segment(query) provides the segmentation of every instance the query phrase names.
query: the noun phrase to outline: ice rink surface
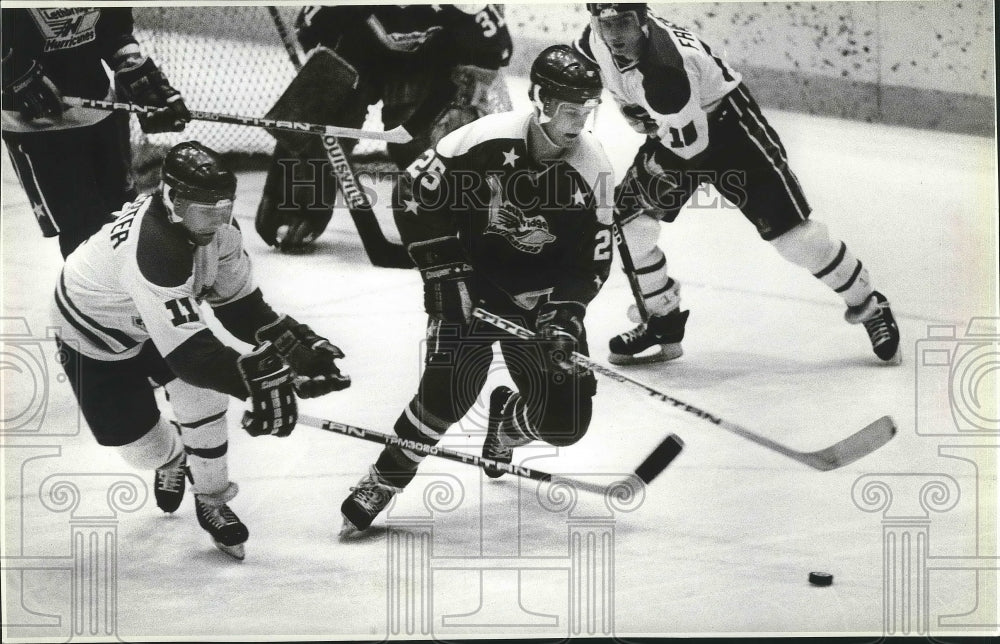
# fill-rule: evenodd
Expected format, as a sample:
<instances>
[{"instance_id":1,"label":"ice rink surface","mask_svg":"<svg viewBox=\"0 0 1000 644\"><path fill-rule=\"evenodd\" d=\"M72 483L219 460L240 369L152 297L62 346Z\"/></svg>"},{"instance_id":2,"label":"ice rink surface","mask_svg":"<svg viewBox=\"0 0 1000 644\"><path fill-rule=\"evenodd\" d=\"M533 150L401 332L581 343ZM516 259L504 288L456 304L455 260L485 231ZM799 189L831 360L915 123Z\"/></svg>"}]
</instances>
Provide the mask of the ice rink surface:
<instances>
[{"instance_id":1,"label":"ice rink surface","mask_svg":"<svg viewBox=\"0 0 1000 644\"><path fill-rule=\"evenodd\" d=\"M599 497L547 498L546 488L512 478L487 480L471 467L431 458L368 537L348 542L338 540L340 502L378 454L378 446L300 426L289 439L251 438L237 428L241 404L231 404L230 470L242 493L230 504L251 529L246 561L238 564L215 549L195 520L192 498L173 516L162 515L140 483L126 513L114 515L117 555L104 577L116 580L106 620L120 639L340 638L781 633L980 634L997 630L996 421L977 432L974 419L996 419L996 336L967 337L972 317L997 318L996 149L992 140L767 110L818 218L862 260L893 306L903 337L904 364L885 367L873 356L864 329L844 323L842 302L809 274L785 262L742 216L706 191L660 237L690 315L682 358L669 364L628 368L629 373L681 399L799 450L821 449L887 413L895 418L900 433L879 451L837 471L817 472L614 382L600 379L591 431L572 448L519 448L514 459L543 470L604 479L627 472L668 432L687 442L682 455L634 503L612 512ZM71 567L73 526L90 515L53 482L70 480L82 499L101 495L109 480L139 481L113 451L99 448L78 418L72 394L51 360L43 382L13 364L4 352L5 639L67 639L74 624L91 623L74 596L96 582ZM308 323L345 350L351 389L300 404L303 412L388 432L416 388L425 318L417 272L372 268L345 211L339 209L313 255L285 256L266 248L252 229L263 173L241 174L236 213L262 289L274 307ZM5 343L34 336L49 356L47 307L61 265L55 240L42 240L5 154L3 174L3 305ZM631 326L623 313L633 297L617 267L586 316L595 359L606 360L606 339ZM639 141L607 100L594 127L619 173L627 166ZM479 408L441 444L479 453L486 413ZM956 360L974 350L986 351L973 377L950 378ZM23 410L44 408L42 429L9 431ZM810 587L806 575L816 569L834 574L832 587ZM925 365L922 350L951 348L945 359ZM573 535L597 538L596 548L573 549ZM954 326L955 338L927 337ZM394 232L389 214L380 207L383 227ZM505 377L498 363L491 383Z\"/></svg>"}]
</instances>

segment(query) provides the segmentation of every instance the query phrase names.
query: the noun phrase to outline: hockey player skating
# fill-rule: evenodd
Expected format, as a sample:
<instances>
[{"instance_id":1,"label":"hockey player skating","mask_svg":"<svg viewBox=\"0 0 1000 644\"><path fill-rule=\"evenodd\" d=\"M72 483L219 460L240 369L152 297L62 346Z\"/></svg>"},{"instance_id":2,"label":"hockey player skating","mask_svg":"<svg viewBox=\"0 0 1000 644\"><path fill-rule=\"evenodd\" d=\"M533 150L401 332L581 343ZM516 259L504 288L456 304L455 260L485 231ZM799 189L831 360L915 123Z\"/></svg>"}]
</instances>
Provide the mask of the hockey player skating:
<instances>
[{"instance_id":1,"label":"hockey player skating","mask_svg":"<svg viewBox=\"0 0 1000 644\"><path fill-rule=\"evenodd\" d=\"M239 490L228 477L226 413L229 395L251 403L242 425L252 435L288 436L298 418L295 394L308 398L348 387L351 380L334 363L344 353L310 328L272 310L255 284L239 230L230 223L237 180L213 151L194 141L173 146L163 161L161 189L126 204L113 222L107 224L67 258L56 289L53 310L66 372L87 423L99 444L116 448L126 461L139 469L155 469L154 490L158 506L168 513L179 507L185 490L185 473L191 478L198 521L223 551L242 560L249 531L227 504ZM257 347L244 355L221 343L207 326L198 305L203 301L212 306L216 318L234 336ZM180 427L165 420L155 402L152 382L164 387Z\"/></svg>"},{"instance_id":2,"label":"hockey player skating","mask_svg":"<svg viewBox=\"0 0 1000 644\"><path fill-rule=\"evenodd\" d=\"M592 21L575 44L576 49L600 66L602 77L631 127L648 136L616 190L616 207L634 266L633 285L646 310L630 307L630 317L640 325L610 340L610 361L619 365L679 358L688 311L680 311L680 284L668 275L665 255L657 245L661 220L671 222L702 183L711 183L736 206L785 259L806 269L845 300L847 322L864 325L876 355L884 361L899 363L899 331L886 297L874 289L867 270L842 241L831 239L824 224L808 218L811 211L777 134L767 122L738 73L692 33L649 12L644 3L587 4Z\"/></svg>"},{"instance_id":3,"label":"hockey player skating","mask_svg":"<svg viewBox=\"0 0 1000 644\"><path fill-rule=\"evenodd\" d=\"M515 448L537 439L560 447L578 442L588 429L596 385L594 375L567 362L570 351L588 351L583 322L587 305L607 279L611 258L611 166L599 142L582 128L598 104L602 88L597 69L566 45L545 49L534 62L529 76L533 112L493 114L453 132L408 167L412 190L395 212L397 226L424 280L424 302L429 318L426 364L417 392L393 426L400 438L433 446L451 426L470 410L486 381L494 342L498 342L517 391L500 386L490 394L488 431L482 455L509 464ZM346 532L366 529L392 498L412 480L424 455L401 447L387 446L342 505ZM537 333L537 341L516 340L471 315L475 304L519 322ZM488 475L500 476L502 471L487 468Z\"/></svg>"},{"instance_id":4,"label":"hockey player skating","mask_svg":"<svg viewBox=\"0 0 1000 644\"><path fill-rule=\"evenodd\" d=\"M117 96L102 63L107 64L114 73L118 97L162 109L139 120L145 132L181 131L190 115L180 96L151 59L142 54L133 35L133 20L130 8L39 8L2 10L3 84L2 131L15 170L44 236L58 236L63 258L107 222L115 210L136 197L129 137L129 114L64 106L62 96L112 100Z\"/></svg>"},{"instance_id":5,"label":"hockey player skating","mask_svg":"<svg viewBox=\"0 0 1000 644\"><path fill-rule=\"evenodd\" d=\"M297 38L306 52L324 48L325 57L334 59L336 69L314 73L308 64L270 116L360 128L370 106L382 100L382 120L387 131L401 125L414 137L409 144L388 144L389 158L402 169L447 133L491 111L486 98L500 67L507 65L511 52L511 39L500 10L492 5L346 5L303 8L296 23ZM278 140L257 214L256 228L264 241L285 251L306 251L329 223L337 193L337 180L318 137L274 134ZM353 141L342 141L348 151L353 148Z\"/></svg>"}]
</instances>

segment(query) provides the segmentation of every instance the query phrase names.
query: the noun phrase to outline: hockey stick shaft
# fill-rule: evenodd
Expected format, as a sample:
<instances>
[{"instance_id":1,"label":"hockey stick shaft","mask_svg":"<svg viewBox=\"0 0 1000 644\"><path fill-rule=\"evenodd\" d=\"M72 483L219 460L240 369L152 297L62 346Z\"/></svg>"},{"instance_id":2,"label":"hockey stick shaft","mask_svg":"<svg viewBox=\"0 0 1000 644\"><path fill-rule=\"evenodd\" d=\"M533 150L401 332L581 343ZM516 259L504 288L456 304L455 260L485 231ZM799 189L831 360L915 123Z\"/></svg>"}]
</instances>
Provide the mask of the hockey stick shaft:
<instances>
[{"instance_id":1,"label":"hockey stick shaft","mask_svg":"<svg viewBox=\"0 0 1000 644\"><path fill-rule=\"evenodd\" d=\"M395 131L385 132L293 121L288 121L259 117L190 110L191 119L197 120L256 127L302 133L311 133L323 135L362 139L373 139L396 143L407 143L411 138L403 132ZM62 99L67 105L112 111L125 111L138 114L152 113L161 109L128 102L110 101L67 96Z\"/></svg>"},{"instance_id":2,"label":"hockey stick shaft","mask_svg":"<svg viewBox=\"0 0 1000 644\"><path fill-rule=\"evenodd\" d=\"M371 205L364 191L359 188L356 177L344 151L336 136L325 134L322 138L323 146L344 197L350 214L366 252L373 265L390 268L412 268L414 264L402 245L392 243L385 238ZM280 14L275 6L268 6L269 13L292 64L297 71L301 68L302 62L298 49Z\"/></svg>"},{"instance_id":3,"label":"hockey stick shaft","mask_svg":"<svg viewBox=\"0 0 1000 644\"><path fill-rule=\"evenodd\" d=\"M566 484L585 491L603 494L613 491L617 485L627 484L628 478L606 486L570 477L552 474L525 466L503 463L476 455L418 442L360 427L300 414L297 419L299 423L319 429L388 446L396 446L428 456L433 456L481 468L492 467L519 477L552 484ZM633 475L644 485L657 476L680 452L684 444L675 435L670 435L646 458Z\"/></svg>"},{"instance_id":4,"label":"hockey stick shaft","mask_svg":"<svg viewBox=\"0 0 1000 644\"><path fill-rule=\"evenodd\" d=\"M649 315L645 300L628 244L625 238L623 227L618 211L614 209L612 223L612 231L618 250L624 272L630 285L639 314L643 323L648 321Z\"/></svg>"},{"instance_id":5,"label":"hockey stick shaft","mask_svg":"<svg viewBox=\"0 0 1000 644\"><path fill-rule=\"evenodd\" d=\"M649 396L670 404L674 407L766 448L818 470L824 471L841 467L864 456L885 444L896 434L895 424L889 416L883 416L846 439L826 448L812 452L797 451L723 418L680 400L577 352L571 354L572 361L614 380L639 388ZM523 339L534 339L535 333L513 322L477 307L473 312L474 316L506 332Z\"/></svg>"}]
</instances>

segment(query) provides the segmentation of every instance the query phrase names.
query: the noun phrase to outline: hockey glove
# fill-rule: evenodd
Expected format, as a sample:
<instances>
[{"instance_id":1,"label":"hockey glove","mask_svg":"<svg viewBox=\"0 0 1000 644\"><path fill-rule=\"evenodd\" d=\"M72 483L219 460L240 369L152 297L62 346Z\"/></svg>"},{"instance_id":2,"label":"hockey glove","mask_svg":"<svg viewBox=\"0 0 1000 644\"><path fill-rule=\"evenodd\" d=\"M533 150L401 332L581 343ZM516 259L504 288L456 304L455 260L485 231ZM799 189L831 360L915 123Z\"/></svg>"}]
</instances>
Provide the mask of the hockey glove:
<instances>
[{"instance_id":1,"label":"hockey glove","mask_svg":"<svg viewBox=\"0 0 1000 644\"><path fill-rule=\"evenodd\" d=\"M147 57L137 66L120 69L115 73L116 80L130 99L139 104L159 109L139 116L140 128L146 133L156 133L174 131L178 132L183 130L187 122L191 120L191 115L179 92L171 86L165 76L152 60Z\"/></svg>"},{"instance_id":2,"label":"hockey glove","mask_svg":"<svg viewBox=\"0 0 1000 644\"><path fill-rule=\"evenodd\" d=\"M277 352L270 343L265 342L249 353L238 358L237 365L249 393L251 408L245 412L242 421L243 428L252 436L273 435L280 437L288 436L294 428L297 418L297 403L293 389L293 375L291 369L283 363Z\"/></svg>"},{"instance_id":3,"label":"hockey glove","mask_svg":"<svg viewBox=\"0 0 1000 644\"><path fill-rule=\"evenodd\" d=\"M587 372L587 368L574 363L570 355L578 350L579 342L583 335L583 320L585 313L585 306L579 302L559 301L549 301L541 306L536 323L536 336L551 364L554 368L568 375L581 375Z\"/></svg>"},{"instance_id":4,"label":"hockey glove","mask_svg":"<svg viewBox=\"0 0 1000 644\"><path fill-rule=\"evenodd\" d=\"M42 117L53 118L61 116L64 111L64 106L60 92L46 75L40 64L33 60L30 68L18 78L4 88L3 109L16 109L24 120L29 121Z\"/></svg>"},{"instance_id":5,"label":"hockey glove","mask_svg":"<svg viewBox=\"0 0 1000 644\"><path fill-rule=\"evenodd\" d=\"M629 124L636 132L650 136L656 136L659 130L659 126L646 109L639 105L629 104L622 106L621 110L623 115Z\"/></svg>"},{"instance_id":6,"label":"hockey glove","mask_svg":"<svg viewBox=\"0 0 1000 644\"><path fill-rule=\"evenodd\" d=\"M283 315L274 322L259 329L256 333L257 342L270 342L281 357L295 374L294 385L296 393L302 398L313 398L335 391L343 390L351 385L350 377L341 373L334 360L344 358L343 352L325 338L318 335L308 326L300 323L287 315Z\"/></svg>"},{"instance_id":7,"label":"hockey glove","mask_svg":"<svg viewBox=\"0 0 1000 644\"><path fill-rule=\"evenodd\" d=\"M416 265L421 271L424 282L424 304L426 312L430 317L447 323L460 324L467 324L471 322L474 303L471 282L474 270L467 260L458 237L449 236L410 244L408 250Z\"/></svg>"}]
</instances>

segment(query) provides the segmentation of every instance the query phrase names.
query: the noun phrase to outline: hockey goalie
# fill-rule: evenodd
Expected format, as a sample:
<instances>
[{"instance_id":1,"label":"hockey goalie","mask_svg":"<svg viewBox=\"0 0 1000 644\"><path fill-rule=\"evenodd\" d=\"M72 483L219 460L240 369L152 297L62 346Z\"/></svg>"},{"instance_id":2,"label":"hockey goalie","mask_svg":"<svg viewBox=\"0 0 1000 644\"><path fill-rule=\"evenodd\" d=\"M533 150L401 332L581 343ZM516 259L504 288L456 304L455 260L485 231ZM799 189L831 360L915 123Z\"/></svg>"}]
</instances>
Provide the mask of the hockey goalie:
<instances>
[{"instance_id":1,"label":"hockey goalie","mask_svg":"<svg viewBox=\"0 0 1000 644\"><path fill-rule=\"evenodd\" d=\"M388 145L389 159L403 169L446 134L489 113L511 109L499 70L509 62L513 45L500 8L493 5L352 5L302 8L296 22L296 38L310 58L269 113L268 117L361 128L370 106L382 101L382 120L387 130L402 126L413 137L409 143ZM330 221L338 189L337 177L326 155L321 138L309 135L273 133L278 140L257 213L255 228L265 242L285 252L307 252ZM350 152L356 142L343 140L345 151Z\"/></svg>"}]
</instances>

